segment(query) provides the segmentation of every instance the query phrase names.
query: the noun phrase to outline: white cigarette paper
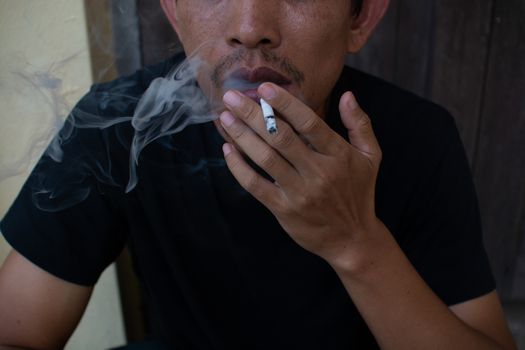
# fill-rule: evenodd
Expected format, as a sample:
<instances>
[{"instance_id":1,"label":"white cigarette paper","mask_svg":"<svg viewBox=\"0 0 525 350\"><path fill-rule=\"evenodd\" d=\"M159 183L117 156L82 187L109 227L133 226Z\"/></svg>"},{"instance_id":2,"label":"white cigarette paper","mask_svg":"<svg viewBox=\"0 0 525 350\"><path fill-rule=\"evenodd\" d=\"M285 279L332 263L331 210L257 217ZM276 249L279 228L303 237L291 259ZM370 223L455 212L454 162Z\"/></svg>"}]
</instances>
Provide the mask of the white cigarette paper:
<instances>
[{"instance_id":1,"label":"white cigarette paper","mask_svg":"<svg viewBox=\"0 0 525 350\"><path fill-rule=\"evenodd\" d=\"M275 117L273 109L265 100L261 98L260 103L262 110L266 126L267 131L271 134L273 134L277 133L277 129Z\"/></svg>"}]
</instances>

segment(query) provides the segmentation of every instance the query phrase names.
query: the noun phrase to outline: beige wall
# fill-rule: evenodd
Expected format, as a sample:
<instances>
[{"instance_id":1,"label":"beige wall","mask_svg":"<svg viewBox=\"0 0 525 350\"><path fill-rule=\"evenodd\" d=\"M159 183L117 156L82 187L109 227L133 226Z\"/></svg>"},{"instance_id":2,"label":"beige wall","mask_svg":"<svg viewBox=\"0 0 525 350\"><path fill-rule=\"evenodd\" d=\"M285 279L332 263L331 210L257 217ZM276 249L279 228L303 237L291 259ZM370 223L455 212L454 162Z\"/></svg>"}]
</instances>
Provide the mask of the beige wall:
<instances>
[{"instance_id":1,"label":"beige wall","mask_svg":"<svg viewBox=\"0 0 525 350\"><path fill-rule=\"evenodd\" d=\"M0 219L4 215L60 121L74 104L88 89L91 83L91 69L83 1L79 0L0 0L0 103L2 107L0 115ZM95 290L93 299L79 328L66 349L103 349L124 343L124 335L114 267L110 267L105 273ZM4 259L10 248L2 239L0 243L0 262Z\"/></svg>"}]
</instances>

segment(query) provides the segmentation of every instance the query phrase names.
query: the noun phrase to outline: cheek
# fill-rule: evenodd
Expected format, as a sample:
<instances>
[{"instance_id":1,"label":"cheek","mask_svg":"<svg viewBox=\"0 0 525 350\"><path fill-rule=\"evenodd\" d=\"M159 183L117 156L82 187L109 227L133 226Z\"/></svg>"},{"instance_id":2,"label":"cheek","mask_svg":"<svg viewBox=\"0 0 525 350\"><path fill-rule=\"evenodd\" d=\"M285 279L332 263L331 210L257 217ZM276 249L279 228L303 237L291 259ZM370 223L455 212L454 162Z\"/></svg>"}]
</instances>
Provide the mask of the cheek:
<instances>
[{"instance_id":1,"label":"cheek","mask_svg":"<svg viewBox=\"0 0 525 350\"><path fill-rule=\"evenodd\" d=\"M217 41L217 34L221 32L219 29L222 24L220 19L221 17L215 15L215 9L209 7L209 5L205 6L201 4L199 5L202 1L197 1L189 8L183 8L179 16L180 20L180 33L179 37L187 54L190 54L199 49L207 42Z\"/></svg>"},{"instance_id":2,"label":"cheek","mask_svg":"<svg viewBox=\"0 0 525 350\"><path fill-rule=\"evenodd\" d=\"M303 61L302 65L305 72L305 85L306 93L311 96L304 96L310 99L315 104L314 108L321 108L319 104L323 102L333 87L339 76L344 65L347 52L345 38L342 31L328 32L323 30L321 35L313 35L309 38L311 45L298 52L307 53L297 58Z\"/></svg>"}]
</instances>

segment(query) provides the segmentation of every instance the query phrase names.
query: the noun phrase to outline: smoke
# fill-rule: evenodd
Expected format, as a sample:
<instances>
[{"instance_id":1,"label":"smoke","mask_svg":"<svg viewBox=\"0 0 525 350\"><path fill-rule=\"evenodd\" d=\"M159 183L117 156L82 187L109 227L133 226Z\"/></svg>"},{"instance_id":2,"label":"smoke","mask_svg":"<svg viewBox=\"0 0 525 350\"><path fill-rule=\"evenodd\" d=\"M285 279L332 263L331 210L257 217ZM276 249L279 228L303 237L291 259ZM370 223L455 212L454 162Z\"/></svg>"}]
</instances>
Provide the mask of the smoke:
<instances>
[{"instance_id":1,"label":"smoke","mask_svg":"<svg viewBox=\"0 0 525 350\"><path fill-rule=\"evenodd\" d=\"M51 72L30 75L18 73L36 92L48 95L47 100L57 122L45 139L49 144L32 174L33 197L36 207L46 211L60 211L85 200L93 190L98 190L101 184L121 187L124 192L131 192L139 181L137 169L142 151L156 140L169 147L168 137L181 131L189 125L209 122L218 117L218 111L224 108L220 96L214 96L217 90L210 77L224 64L220 62L213 67L206 63L201 57L206 55L211 43L205 43L192 54L170 69L167 75L153 79L144 93L129 93L138 87L136 79L122 78L106 84L94 85L90 92L74 107L62 123L68 106L63 100L58 90L60 80L52 77ZM125 178L114 166L114 151L115 147L125 147L129 153L129 174ZM260 83L251 83L235 77L224 81L224 88L255 89ZM231 62L234 55L240 61L243 55L238 52L222 59ZM199 86L197 77L205 77L204 81L210 81L208 86ZM131 140L127 134L130 129L132 133ZM120 143L115 145L115 134ZM204 166L200 162L197 167Z\"/></svg>"},{"instance_id":2,"label":"smoke","mask_svg":"<svg viewBox=\"0 0 525 350\"><path fill-rule=\"evenodd\" d=\"M138 180L136 169L141 151L150 143L160 138L174 134L181 131L188 125L208 122L216 118L217 114L213 112L211 103L196 83L197 76L207 65L197 56L193 56L174 69L164 78L158 78L153 81L137 105L131 122L135 131L130 154L130 178L125 192L131 191L136 185Z\"/></svg>"},{"instance_id":3,"label":"smoke","mask_svg":"<svg viewBox=\"0 0 525 350\"><path fill-rule=\"evenodd\" d=\"M135 87L136 82L131 79L122 79L115 81L109 89L96 86L71 112L59 133L55 136L38 164L38 172L33 172L34 196L35 203L41 210L52 211L62 210L84 200L99 183L125 188L125 192L133 191L139 180L137 173L141 152L151 143L179 132L189 125L208 122L218 117L215 110L220 105L214 105L197 82L197 76L208 73L209 67L196 52L193 56L186 58L178 65L172 68L166 76L154 79L140 98L128 93ZM129 174L127 184L123 182L124 177L116 175L113 171L112 147L116 147L113 135L132 126L133 135L130 146L125 136L121 136L122 145L129 149ZM83 150L85 144L90 144L90 149ZM94 143L92 138L100 138L100 142Z\"/></svg>"},{"instance_id":4,"label":"smoke","mask_svg":"<svg viewBox=\"0 0 525 350\"><path fill-rule=\"evenodd\" d=\"M36 206L44 211L59 211L70 207L86 199L92 191L101 191L101 184L119 187L126 192L132 191L138 184L139 178L137 169L140 165L141 154L147 146L155 141L170 148L169 137L180 132L189 125L209 122L218 117L218 112L224 108L220 96L213 95L229 89L249 90L257 88L259 84L228 76L228 72L233 68L239 66L254 53L240 49L219 59L213 66L207 63L203 57L209 57L214 48L214 43L208 41L174 67L163 77L158 77L152 80L144 93L135 79L122 78L106 84L94 85L90 92L71 110L63 95L62 80L58 78L55 71L75 58L75 55L54 64L49 69L33 72L19 71L15 74L31 91L33 96L40 96L43 101L40 106L46 106L53 118L50 128L42 128L42 133L34 138L32 149L41 149L41 145L48 145L30 179L33 191L33 199ZM299 83L304 76L286 59L262 52L260 56L269 65L286 73ZM40 155L27 149L28 158L15 164L3 164L1 168L0 181L16 173L24 171ZM114 157L117 148L126 150L128 157L127 174L122 174L122 157ZM204 87L197 82L209 82ZM195 167L202 167L204 163L200 162Z\"/></svg>"}]
</instances>

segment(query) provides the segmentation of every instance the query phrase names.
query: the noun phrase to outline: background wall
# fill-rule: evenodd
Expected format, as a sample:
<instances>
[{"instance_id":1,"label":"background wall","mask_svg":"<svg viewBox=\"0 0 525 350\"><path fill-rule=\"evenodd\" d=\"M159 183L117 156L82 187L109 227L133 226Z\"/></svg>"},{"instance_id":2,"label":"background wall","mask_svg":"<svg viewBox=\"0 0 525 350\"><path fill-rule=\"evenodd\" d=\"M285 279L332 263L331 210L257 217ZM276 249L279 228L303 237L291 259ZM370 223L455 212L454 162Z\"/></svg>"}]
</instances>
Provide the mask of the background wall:
<instances>
[{"instance_id":1,"label":"background wall","mask_svg":"<svg viewBox=\"0 0 525 350\"><path fill-rule=\"evenodd\" d=\"M92 81L91 56L86 28L86 16L82 0L0 0L0 105L2 109L0 116L0 219L4 215L31 169L47 144L54 128L59 127L62 119L81 96L86 93ZM96 288L83 320L66 348L74 350L87 349L104 349L125 343L115 266L106 270ZM0 243L0 264L10 248L2 237ZM104 38L104 32L100 31L99 39ZM102 10L97 17L104 18Z\"/></svg>"}]
</instances>

